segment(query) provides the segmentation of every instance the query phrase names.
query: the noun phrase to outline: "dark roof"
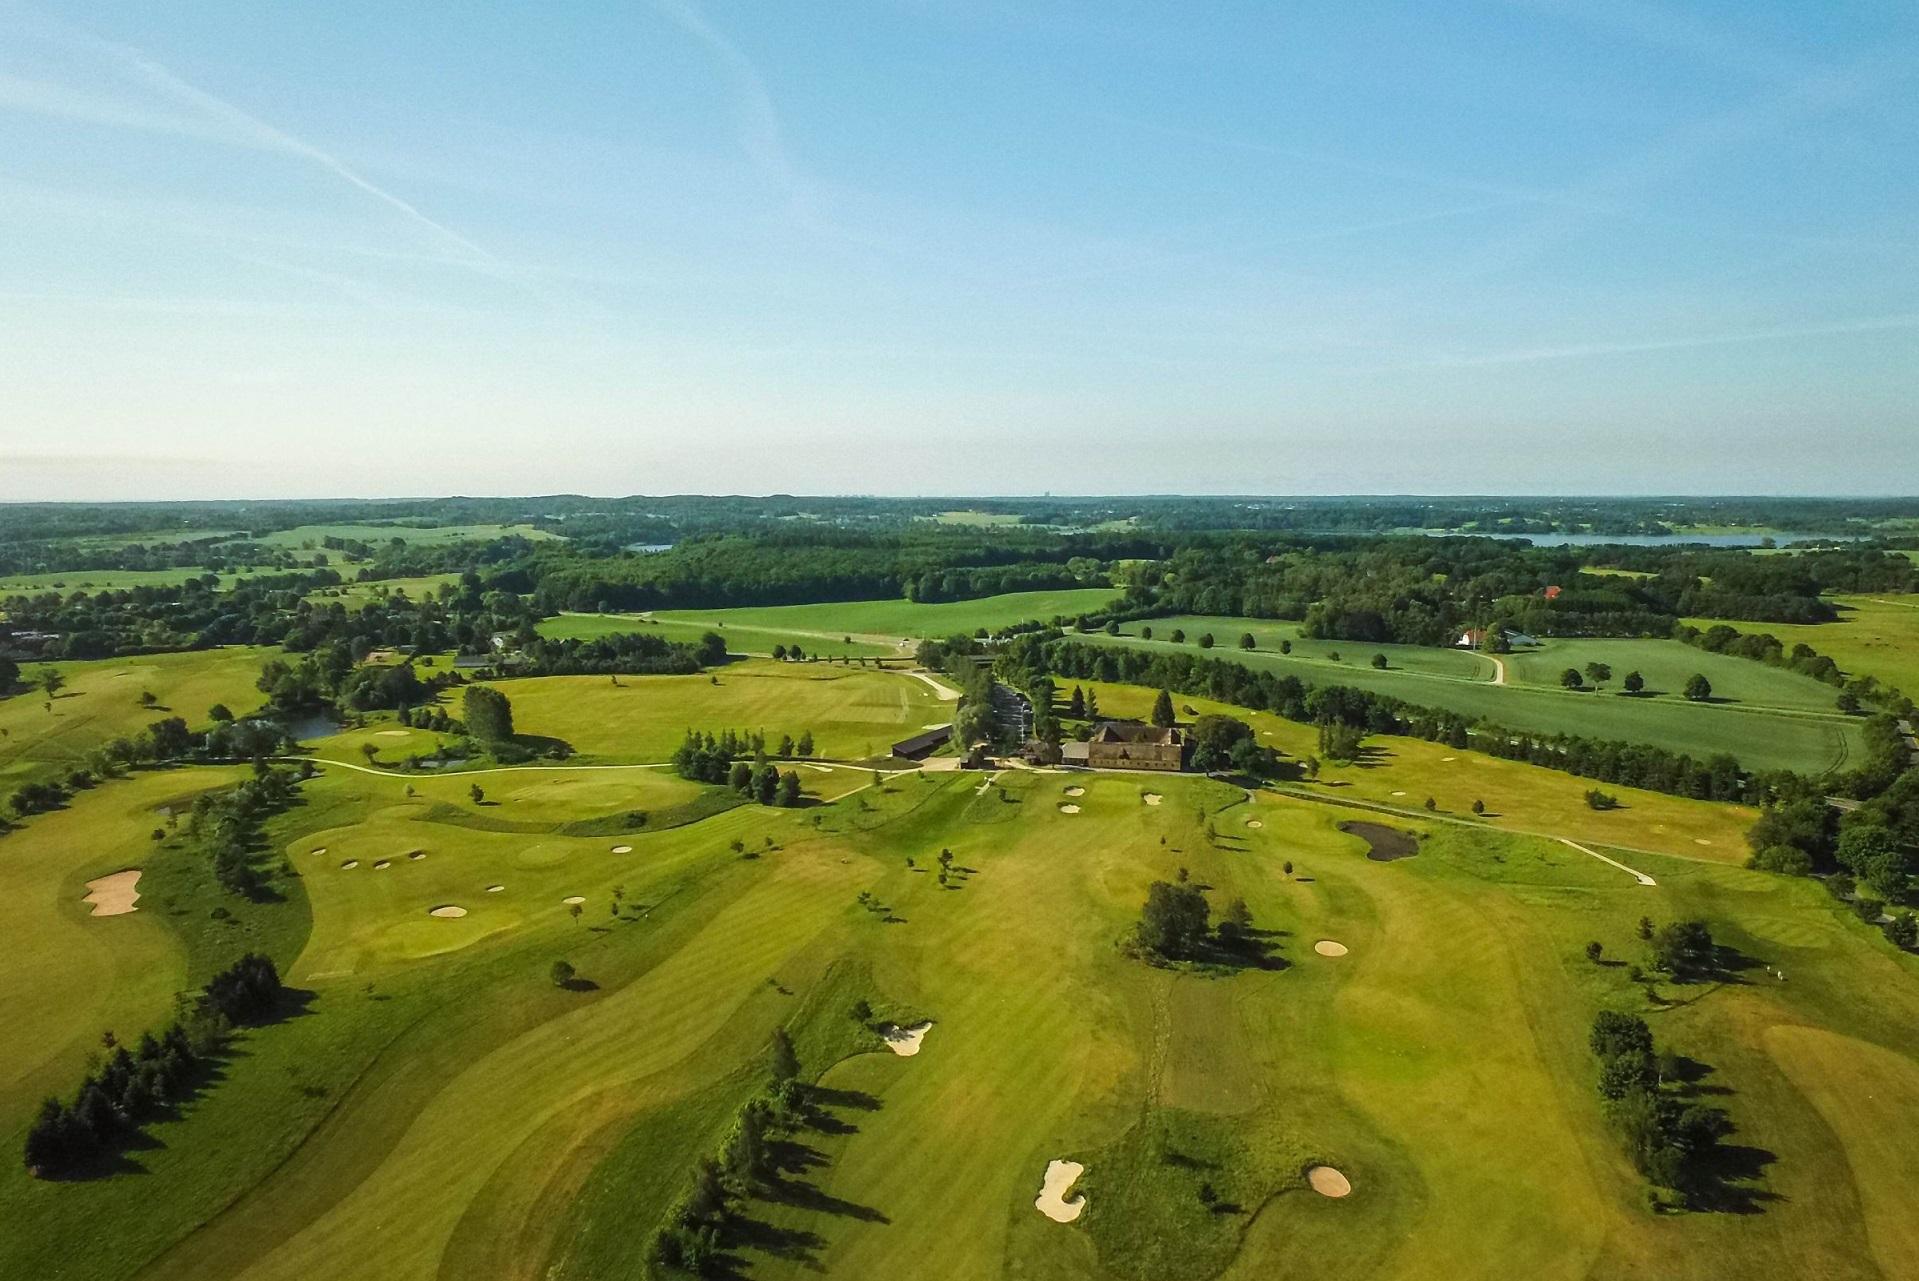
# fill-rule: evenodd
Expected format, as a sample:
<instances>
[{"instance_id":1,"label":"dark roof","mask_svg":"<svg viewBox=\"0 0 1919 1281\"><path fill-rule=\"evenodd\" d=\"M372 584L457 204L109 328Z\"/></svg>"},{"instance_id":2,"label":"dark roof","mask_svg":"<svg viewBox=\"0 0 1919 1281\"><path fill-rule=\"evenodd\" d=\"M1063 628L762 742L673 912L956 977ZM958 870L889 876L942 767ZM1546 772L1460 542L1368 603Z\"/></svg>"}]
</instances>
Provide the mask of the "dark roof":
<instances>
[{"instance_id":1,"label":"dark roof","mask_svg":"<svg viewBox=\"0 0 1919 1281\"><path fill-rule=\"evenodd\" d=\"M1181 731L1176 728L1162 728L1135 721L1109 721L1098 724L1091 737L1091 741L1102 743L1145 743L1163 745L1179 745L1183 741Z\"/></svg>"},{"instance_id":2,"label":"dark roof","mask_svg":"<svg viewBox=\"0 0 1919 1281\"><path fill-rule=\"evenodd\" d=\"M937 727L914 736L896 742L893 747L893 755L910 756L915 753L929 751L947 742L951 738L953 728L950 724Z\"/></svg>"}]
</instances>

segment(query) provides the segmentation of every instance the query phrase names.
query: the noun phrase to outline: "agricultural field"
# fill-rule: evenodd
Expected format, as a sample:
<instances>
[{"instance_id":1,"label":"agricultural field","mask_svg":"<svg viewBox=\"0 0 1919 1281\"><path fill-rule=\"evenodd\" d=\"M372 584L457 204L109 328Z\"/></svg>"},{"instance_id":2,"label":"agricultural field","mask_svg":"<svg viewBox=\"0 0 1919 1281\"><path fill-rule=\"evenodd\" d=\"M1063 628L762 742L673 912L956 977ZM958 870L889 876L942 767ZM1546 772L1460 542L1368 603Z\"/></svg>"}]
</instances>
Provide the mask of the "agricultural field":
<instances>
[{"instance_id":1,"label":"agricultural field","mask_svg":"<svg viewBox=\"0 0 1919 1281\"><path fill-rule=\"evenodd\" d=\"M256 684L264 661L278 651L267 647L232 647L114 659L23 664L22 680L32 687L48 668L60 674L65 682L51 699L34 687L0 700L0 795L23 783L56 777L82 765L87 754L109 739L137 733L153 721L177 714L195 729L209 725L208 711L216 702L243 716L263 702ZM154 706L142 705L143 692L154 694Z\"/></svg>"},{"instance_id":2,"label":"agricultural field","mask_svg":"<svg viewBox=\"0 0 1919 1281\"><path fill-rule=\"evenodd\" d=\"M370 602L403 592L416 601L434 598L442 585L457 585L461 576L457 572L432 575L344 583L336 587L324 588L308 594L306 599L317 604L338 602L348 609L355 609Z\"/></svg>"},{"instance_id":3,"label":"agricultural field","mask_svg":"<svg viewBox=\"0 0 1919 1281\"><path fill-rule=\"evenodd\" d=\"M441 544L466 541L485 541L511 535L539 541L558 537L550 532L528 525L474 524L454 525L314 524L304 525L260 535L251 540L267 546L295 549L320 549L324 539L331 537L379 545L398 539L411 544Z\"/></svg>"},{"instance_id":4,"label":"agricultural field","mask_svg":"<svg viewBox=\"0 0 1919 1281\"><path fill-rule=\"evenodd\" d=\"M1888 596L1884 597L1838 597L1832 602L1842 609L1842 617L1836 622L1805 625L1762 623L1727 623L1743 631L1771 634L1789 648L1802 642L1834 660L1848 676L1872 675L1914 697L1919 697L1919 596ZM1727 620L1687 619L1689 623L1704 630Z\"/></svg>"},{"instance_id":5,"label":"agricultural field","mask_svg":"<svg viewBox=\"0 0 1919 1281\"><path fill-rule=\"evenodd\" d=\"M1647 852L1629 860L1654 886L1555 841L1434 821L1387 819L1419 842L1414 857L1374 862L1338 807L1187 776L815 774L807 809L736 806L686 825L610 838L554 830L554 819L659 802L642 772L523 774L476 806L455 788L331 766L267 832L281 902L210 920L218 892L194 879L178 844L148 839L158 809L233 772L172 770L105 787L7 838L0 902L16 964L64 985L58 1001L10 983L0 996L16 1034L0 1042L0 1134L15 1143L38 1096L77 1074L104 1026L128 1035L165 1012L167 993L222 949L266 948L300 994L293 1014L247 1032L216 1081L149 1131L119 1174L59 1183L0 1165L0 1276L177 1278L646 1277L645 1240L763 1080L773 1028L788 1030L815 1109L777 1148L775 1181L741 1202L723 1243L740 1277L1046 1277L1173 1281L1280 1276L1662 1278L1910 1275L1919 1265L1905 1199L1919 1171L1900 1132L1919 1103L1919 971L1811 883ZM1717 1211L1655 1215L1601 1115L1585 1036L1599 1008L1636 1011L1691 1062L1731 1121ZM1244 898L1260 940L1244 965L1206 970L1153 968L1119 949L1151 881L1186 869L1216 907ZM1726 949L1719 978L1643 988L1584 949L1637 960L1639 918L1702 917ZM85 879L127 867L153 888L130 915L91 917L79 900ZM1052 1161L1082 1166L1054 1219L1035 1205ZM920 1028L904 1055L847 1011ZM1320 1195L1307 1170L1338 1170L1348 1196Z\"/></svg>"},{"instance_id":6,"label":"agricultural field","mask_svg":"<svg viewBox=\"0 0 1919 1281\"><path fill-rule=\"evenodd\" d=\"M221 587L230 587L249 578L289 572L278 568L232 568L214 571L201 567L178 567L162 570L94 570L54 572L0 577L0 598L12 595L35 595L51 591L69 594L80 591L93 592L130 590L135 588L172 586L213 573L219 578Z\"/></svg>"},{"instance_id":7,"label":"agricultural field","mask_svg":"<svg viewBox=\"0 0 1919 1281\"><path fill-rule=\"evenodd\" d=\"M1858 720L1836 711L1836 690L1803 676L1740 659L1706 653L1676 641L1612 640L1550 640L1531 652L1500 658L1452 649L1297 639L1291 625L1246 619L1189 617L1149 620L1153 638L1140 638L1140 623L1123 624L1120 637L1091 632L1083 640L1199 654L1296 677L1308 683L1343 684L1485 719L1517 729L1655 744L1703 758L1729 752L1751 769L1785 768L1816 774L1843 767L1863 750ZM1559 687L1559 672L1597 660L1609 663L1614 678L1604 688L1569 691ZM1714 685L1714 702L1696 705L1677 696L1677 688L1691 672L1703 672ZM1645 674L1651 693L1634 698L1617 691L1624 674L1636 668ZM1248 652L1237 648L1241 633L1252 631L1258 648ZM1195 641L1210 630L1215 648L1200 652ZM1383 671L1370 666L1374 653L1385 653L1389 665ZM1168 639L1177 627L1187 634L1181 646ZM1292 640L1291 654L1277 652L1281 640Z\"/></svg>"},{"instance_id":8,"label":"agricultural field","mask_svg":"<svg viewBox=\"0 0 1919 1281\"><path fill-rule=\"evenodd\" d=\"M564 615L541 624L543 635L587 637L657 625L667 638L693 640L712 629L728 637L730 652L769 654L773 644L800 644L808 653L847 657L897 655L910 650L912 641L1002 628L1020 622L1078 616L1110 604L1118 594L1108 587L1007 593L963 601L924 604L903 599L700 610L665 610L639 615Z\"/></svg>"}]
</instances>

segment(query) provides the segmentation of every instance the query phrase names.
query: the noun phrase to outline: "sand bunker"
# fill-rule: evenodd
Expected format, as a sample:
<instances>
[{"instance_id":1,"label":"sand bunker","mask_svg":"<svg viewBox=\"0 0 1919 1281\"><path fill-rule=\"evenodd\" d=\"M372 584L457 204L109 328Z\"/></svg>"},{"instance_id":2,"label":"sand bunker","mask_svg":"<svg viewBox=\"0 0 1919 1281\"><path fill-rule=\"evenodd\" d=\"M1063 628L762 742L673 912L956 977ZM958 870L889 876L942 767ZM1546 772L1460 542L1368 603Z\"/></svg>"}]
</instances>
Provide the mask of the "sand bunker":
<instances>
[{"instance_id":1,"label":"sand bunker","mask_svg":"<svg viewBox=\"0 0 1919 1281\"><path fill-rule=\"evenodd\" d=\"M1317 954L1328 957L1338 957L1347 955L1349 950L1344 944L1328 939L1323 939L1315 942L1314 949Z\"/></svg>"},{"instance_id":2,"label":"sand bunker","mask_svg":"<svg viewBox=\"0 0 1919 1281\"><path fill-rule=\"evenodd\" d=\"M1036 1208L1055 1222L1065 1223L1075 1221L1084 1211L1086 1198L1082 1195L1065 1200L1064 1195L1084 1172L1084 1164L1058 1159L1049 1161L1044 1174L1042 1189L1035 1201Z\"/></svg>"},{"instance_id":3,"label":"sand bunker","mask_svg":"<svg viewBox=\"0 0 1919 1281\"><path fill-rule=\"evenodd\" d=\"M568 896L562 900L564 905L570 906L583 904L586 901L584 896Z\"/></svg>"},{"instance_id":4,"label":"sand bunker","mask_svg":"<svg viewBox=\"0 0 1919 1281\"><path fill-rule=\"evenodd\" d=\"M382 860L373 864L373 870L387 870L391 865L390 860Z\"/></svg>"},{"instance_id":5,"label":"sand bunker","mask_svg":"<svg viewBox=\"0 0 1919 1281\"><path fill-rule=\"evenodd\" d=\"M505 887L501 884L494 884L486 887L486 892L491 893L495 893L503 891Z\"/></svg>"},{"instance_id":6,"label":"sand bunker","mask_svg":"<svg viewBox=\"0 0 1919 1281\"><path fill-rule=\"evenodd\" d=\"M1392 797L1404 797L1409 794L1403 790L1396 790L1391 792Z\"/></svg>"},{"instance_id":7,"label":"sand bunker","mask_svg":"<svg viewBox=\"0 0 1919 1281\"><path fill-rule=\"evenodd\" d=\"M405 737L410 736L411 731L402 729L390 729L377 732L376 736L381 737Z\"/></svg>"},{"instance_id":8,"label":"sand bunker","mask_svg":"<svg viewBox=\"0 0 1919 1281\"><path fill-rule=\"evenodd\" d=\"M356 868L359 864L358 859L350 859L341 863L341 870L350 870Z\"/></svg>"},{"instance_id":9,"label":"sand bunker","mask_svg":"<svg viewBox=\"0 0 1919 1281\"><path fill-rule=\"evenodd\" d=\"M318 847L310 851L310 855L324 855L327 851L326 847Z\"/></svg>"},{"instance_id":10,"label":"sand bunker","mask_svg":"<svg viewBox=\"0 0 1919 1281\"><path fill-rule=\"evenodd\" d=\"M1079 797L1085 795L1085 788L1081 786L1070 786L1064 789L1064 794L1070 797Z\"/></svg>"},{"instance_id":11,"label":"sand bunker","mask_svg":"<svg viewBox=\"0 0 1919 1281\"><path fill-rule=\"evenodd\" d=\"M1360 821L1339 823L1339 831L1361 838L1368 846L1367 857L1373 861L1393 861L1415 855L1418 851L1418 840L1410 834L1385 825Z\"/></svg>"},{"instance_id":12,"label":"sand bunker","mask_svg":"<svg viewBox=\"0 0 1919 1281\"><path fill-rule=\"evenodd\" d=\"M615 854L624 854L632 852L633 846L621 844L611 847L611 852Z\"/></svg>"},{"instance_id":13,"label":"sand bunker","mask_svg":"<svg viewBox=\"0 0 1919 1281\"><path fill-rule=\"evenodd\" d=\"M1158 806L1162 803L1163 798L1160 794L1152 793L1145 793L1142 798L1145 804L1149 806Z\"/></svg>"},{"instance_id":14,"label":"sand bunker","mask_svg":"<svg viewBox=\"0 0 1919 1281\"><path fill-rule=\"evenodd\" d=\"M922 1041L933 1025L932 1021L928 1020L913 1025L902 1027L889 1023L880 1025L877 1030L891 1050L898 1056L914 1056L919 1052Z\"/></svg>"},{"instance_id":15,"label":"sand bunker","mask_svg":"<svg viewBox=\"0 0 1919 1281\"><path fill-rule=\"evenodd\" d=\"M1065 803L1059 806L1060 812L1068 814L1076 814L1081 812L1081 807L1076 804Z\"/></svg>"},{"instance_id":16,"label":"sand bunker","mask_svg":"<svg viewBox=\"0 0 1919 1281\"><path fill-rule=\"evenodd\" d=\"M1347 1196L1352 1191L1350 1182L1340 1171L1328 1166L1312 1166L1305 1173L1311 1189L1322 1196L1338 1198Z\"/></svg>"},{"instance_id":17,"label":"sand bunker","mask_svg":"<svg viewBox=\"0 0 1919 1281\"><path fill-rule=\"evenodd\" d=\"M1245 821L1245 826L1250 829L1259 829L1263 828L1263 821L1258 819L1249 819Z\"/></svg>"},{"instance_id":18,"label":"sand bunker","mask_svg":"<svg viewBox=\"0 0 1919 1281\"><path fill-rule=\"evenodd\" d=\"M1708 838L1694 838L1694 843L1701 846L1710 846L1712 843Z\"/></svg>"},{"instance_id":19,"label":"sand bunker","mask_svg":"<svg viewBox=\"0 0 1919 1281\"><path fill-rule=\"evenodd\" d=\"M467 915L467 909L456 905L441 905L430 909L428 914L433 917L445 919L454 919L461 918Z\"/></svg>"},{"instance_id":20,"label":"sand bunker","mask_svg":"<svg viewBox=\"0 0 1919 1281\"><path fill-rule=\"evenodd\" d=\"M423 859L427 856L426 851L422 850L416 850L408 853L407 858L411 861L417 861Z\"/></svg>"},{"instance_id":21,"label":"sand bunker","mask_svg":"<svg viewBox=\"0 0 1919 1281\"><path fill-rule=\"evenodd\" d=\"M87 893L82 901L92 905L92 916L114 916L137 911L135 904L140 896L135 887L141 875L140 869L128 869L86 882Z\"/></svg>"},{"instance_id":22,"label":"sand bunker","mask_svg":"<svg viewBox=\"0 0 1919 1281\"><path fill-rule=\"evenodd\" d=\"M1442 757L1442 762L1454 762L1458 758L1451 756Z\"/></svg>"}]
</instances>

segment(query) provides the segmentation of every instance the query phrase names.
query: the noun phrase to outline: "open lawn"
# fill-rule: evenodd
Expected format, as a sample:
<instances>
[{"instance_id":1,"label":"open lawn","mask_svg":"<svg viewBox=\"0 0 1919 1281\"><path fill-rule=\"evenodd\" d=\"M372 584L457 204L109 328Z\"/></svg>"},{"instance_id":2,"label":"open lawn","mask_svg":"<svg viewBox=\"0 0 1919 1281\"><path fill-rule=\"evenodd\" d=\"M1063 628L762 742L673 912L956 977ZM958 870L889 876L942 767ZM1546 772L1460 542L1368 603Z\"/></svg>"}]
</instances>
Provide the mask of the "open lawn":
<instances>
[{"instance_id":1,"label":"open lawn","mask_svg":"<svg viewBox=\"0 0 1919 1281\"><path fill-rule=\"evenodd\" d=\"M310 911L311 929L269 928L304 1011L246 1035L220 1081L128 1155L140 1172L63 1185L0 1163L0 1276L119 1278L598 1278L647 1276L646 1237L764 1077L769 1032L789 1028L817 1111L774 1147L778 1178L741 1201L724 1240L738 1276L1173 1280L1286 1276L1631 1278L1892 1277L1919 1271L1919 1243L1906 1222L1916 1176L1902 1131L1919 1093L1919 959L1898 956L1813 884L1652 853L1634 856L1655 888L1556 842L1435 822L1400 824L1423 838L1416 857L1373 863L1337 808L1189 777L1038 774L900 776L803 810L738 807L691 825L618 839L500 830L473 821L570 812L567 774L532 777L497 813L334 765L269 830L285 898ZM6 841L7 927L55 958L98 938L61 1014L27 1013L37 1038L0 1040L0 1081L39 1080L0 1097L0 1137L15 1144L40 1081L75 1071L92 1023L111 1017L124 1034L163 1003L206 902L181 915L82 918L70 899L79 877L131 860L157 792L143 779L100 790ZM1699 1088L1733 1117L1721 1212L1653 1215L1595 1097L1586 1027L1600 1007L1637 1011L1705 1074ZM1265 959L1208 973L1151 968L1118 949L1150 882L1183 866L1215 905L1246 900ZM1621 967L1589 963L1586 942L1637 961L1639 917L1701 916L1727 947L1718 979L1642 990ZM1080 1162L1081 1217L1058 1224L1033 1207L1052 1159ZM933 1020L917 1055L898 1057L847 1013L861 999L881 1018ZM1352 1194L1332 1201L1307 1189L1309 1165L1341 1170ZM556 988L547 967L564 956L580 978ZM933 858L945 847L955 870L942 887Z\"/></svg>"},{"instance_id":2,"label":"open lawn","mask_svg":"<svg viewBox=\"0 0 1919 1281\"><path fill-rule=\"evenodd\" d=\"M1802 642L1834 660L1848 676L1871 675L1919 699L1919 596L1893 596L1877 597L1842 597L1833 599L1843 612L1839 622L1801 625L1765 623L1730 623L1742 631L1775 635L1788 649ZM1688 619L1688 623L1705 630L1726 620Z\"/></svg>"},{"instance_id":3,"label":"open lawn","mask_svg":"<svg viewBox=\"0 0 1919 1281\"><path fill-rule=\"evenodd\" d=\"M209 708L221 702L238 716L254 710L264 701L255 684L264 661L277 652L269 647L235 647L124 658L23 665L22 681L35 686L42 671L51 666L66 682L50 701L36 686L0 700L0 796L24 782L56 777L84 764L85 755L111 738L137 733L153 721L177 714L193 728L206 728ZM157 704L142 707L140 695L151 691Z\"/></svg>"},{"instance_id":4,"label":"open lawn","mask_svg":"<svg viewBox=\"0 0 1919 1281\"><path fill-rule=\"evenodd\" d=\"M1836 691L1808 678L1743 660L1705 653L1676 641L1553 640L1528 653L1505 656L1507 683L1497 685L1491 656L1448 649L1295 639L1289 624L1222 618L1176 618L1124 624L1118 637L1092 632L1085 641L1197 654L1297 677L1308 684L1340 684L1389 694L1420 705L1444 708L1520 730L1573 733L1595 738L1655 744L1703 758L1729 752L1751 769L1787 768L1815 774L1843 767L1863 750L1858 721L1835 710ZM1601 690L1566 691L1557 683L1561 670L1596 660L1611 663L1614 679ZM1705 705L1679 698L1673 683L1696 671L1705 672L1715 687L1715 700ZM1637 667L1647 676L1649 693L1635 698L1616 691L1626 672ZM1215 636L1215 648L1202 652L1196 642L1208 630ZM1250 630L1258 648L1241 651L1237 639ZM1385 653L1389 666L1382 671L1370 665L1374 653ZM1186 632L1182 645L1169 640L1175 628ZM1154 629L1151 640L1139 636L1142 625ZM1292 640L1292 653L1278 652L1284 640Z\"/></svg>"},{"instance_id":5,"label":"open lawn","mask_svg":"<svg viewBox=\"0 0 1919 1281\"><path fill-rule=\"evenodd\" d=\"M768 628L639 615L569 613L540 621L537 628L543 636L587 640L609 635L646 632L674 642L697 644L707 632L716 632L725 638L730 655L769 656L776 647L799 647L803 652L831 657L900 657L907 652L897 639L836 637L805 630Z\"/></svg>"},{"instance_id":6,"label":"open lawn","mask_svg":"<svg viewBox=\"0 0 1919 1281\"><path fill-rule=\"evenodd\" d=\"M901 672L817 663L778 663L767 660L747 660L699 675L623 677L617 687L606 677L541 677L494 682L513 704L516 732L565 740L588 761L665 762L679 745L687 729L764 731L775 743L782 733L813 732L817 756L857 759L886 755L895 741L952 719L952 703L942 702L928 684Z\"/></svg>"},{"instance_id":7,"label":"open lawn","mask_svg":"<svg viewBox=\"0 0 1919 1281\"><path fill-rule=\"evenodd\" d=\"M442 585L458 583L460 576L457 572L434 575L345 583L337 587L321 589L309 594L307 599L317 604L337 602L349 609L355 609L371 601L403 593L415 601L434 598Z\"/></svg>"}]
</instances>

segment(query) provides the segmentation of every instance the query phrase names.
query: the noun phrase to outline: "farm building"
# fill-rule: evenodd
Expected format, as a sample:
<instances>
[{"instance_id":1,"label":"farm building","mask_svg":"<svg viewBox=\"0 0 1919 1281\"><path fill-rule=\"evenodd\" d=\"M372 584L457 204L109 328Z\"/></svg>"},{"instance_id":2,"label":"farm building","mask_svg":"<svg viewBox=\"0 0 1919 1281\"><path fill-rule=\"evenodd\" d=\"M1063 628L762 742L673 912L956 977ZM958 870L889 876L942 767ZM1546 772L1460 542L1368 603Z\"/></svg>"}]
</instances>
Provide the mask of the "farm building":
<instances>
[{"instance_id":1,"label":"farm building","mask_svg":"<svg viewBox=\"0 0 1919 1281\"><path fill-rule=\"evenodd\" d=\"M1086 744L1086 763L1093 768L1109 768L1178 771L1184 768L1186 742L1184 734L1179 728L1162 728L1135 721L1106 721L1096 726Z\"/></svg>"},{"instance_id":2,"label":"farm building","mask_svg":"<svg viewBox=\"0 0 1919 1281\"><path fill-rule=\"evenodd\" d=\"M948 742L952 734L952 725L939 726L895 743L892 748L892 756L910 760L923 760Z\"/></svg>"}]
</instances>

